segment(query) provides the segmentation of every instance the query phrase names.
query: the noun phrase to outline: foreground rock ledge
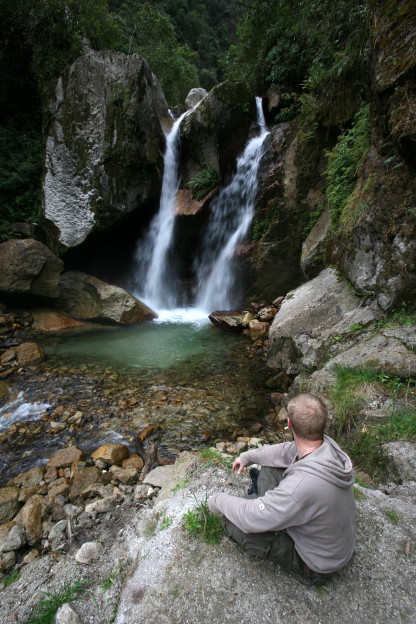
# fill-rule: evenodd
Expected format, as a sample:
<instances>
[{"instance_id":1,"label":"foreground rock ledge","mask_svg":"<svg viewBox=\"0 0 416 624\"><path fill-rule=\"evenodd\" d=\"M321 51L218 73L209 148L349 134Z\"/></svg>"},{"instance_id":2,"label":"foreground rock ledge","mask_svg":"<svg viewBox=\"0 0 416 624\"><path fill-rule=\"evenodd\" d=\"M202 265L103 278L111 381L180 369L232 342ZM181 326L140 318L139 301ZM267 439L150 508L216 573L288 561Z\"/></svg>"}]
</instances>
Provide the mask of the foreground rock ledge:
<instances>
[{"instance_id":1,"label":"foreground rock ledge","mask_svg":"<svg viewBox=\"0 0 416 624\"><path fill-rule=\"evenodd\" d=\"M301 621L313 623L372 624L412 621L416 619L416 601L414 597L414 547L411 536L416 527L415 481L389 486L390 496L376 490L359 489L363 498L358 500L358 540L356 553L349 565L332 579L321 593L304 587L273 565L243 554L237 546L225 537L218 548L190 538L182 526L184 513L210 494L220 490L243 494L249 483L248 476L239 477L217 466L204 466L193 454L185 453L173 466L165 467L166 478L152 509L151 503L113 511L110 522L106 524L103 519L80 540L73 543L68 555L59 557L43 556L24 567L21 578L3 590L0 624L27 620L42 591L82 578L89 578L91 596L83 594L71 606L82 624L101 624L113 618L115 624L151 624L172 623L251 624L255 621L261 624L297 624ZM91 542L92 533L97 544L96 556L86 564L77 564L74 557L84 543ZM393 513L399 521L392 523ZM104 586L103 581L113 579Z\"/></svg>"}]
</instances>

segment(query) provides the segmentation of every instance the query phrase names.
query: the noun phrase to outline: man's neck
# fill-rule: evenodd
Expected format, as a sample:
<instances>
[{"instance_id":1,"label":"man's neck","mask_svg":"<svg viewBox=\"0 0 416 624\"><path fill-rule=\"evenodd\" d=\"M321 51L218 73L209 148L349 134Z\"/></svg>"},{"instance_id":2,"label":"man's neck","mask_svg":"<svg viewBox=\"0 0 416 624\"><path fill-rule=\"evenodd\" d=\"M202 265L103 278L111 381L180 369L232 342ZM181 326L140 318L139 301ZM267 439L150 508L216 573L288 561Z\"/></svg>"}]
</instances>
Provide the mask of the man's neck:
<instances>
[{"instance_id":1,"label":"man's neck","mask_svg":"<svg viewBox=\"0 0 416 624\"><path fill-rule=\"evenodd\" d=\"M295 442L297 451L297 455L299 459L313 452L323 444L323 440L318 440L314 441L301 439L295 436Z\"/></svg>"}]
</instances>

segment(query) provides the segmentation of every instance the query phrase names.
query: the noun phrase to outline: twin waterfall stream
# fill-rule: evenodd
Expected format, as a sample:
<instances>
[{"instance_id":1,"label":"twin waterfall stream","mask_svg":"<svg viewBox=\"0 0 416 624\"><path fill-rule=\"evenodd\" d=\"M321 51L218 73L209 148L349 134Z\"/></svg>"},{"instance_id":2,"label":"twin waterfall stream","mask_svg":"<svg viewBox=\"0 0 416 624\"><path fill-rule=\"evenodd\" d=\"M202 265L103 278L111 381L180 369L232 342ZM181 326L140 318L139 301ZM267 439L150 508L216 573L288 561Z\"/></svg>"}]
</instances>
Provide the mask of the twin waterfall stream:
<instances>
[{"instance_id":1,"label":"twin waterfall stream","mask_svg":"<svg viewBox=\"0 0 416 624\"><path fill-rule=\"evenodd\" d=\"M252 221L257 187L257 171L263 152L264 141L267 136L261 98L256 98L259 135L249 140L242 155L238 158L236 172L229 184L220 191L211 206L211 213L204 237L194 259L194 267L196 283L196 292L191 311L186 314L186 318L203 317L215 310L232 309L239 300L240 294L233 264L233 256L238 245L242 243L247 235ZM180 182L179 159L180 125L187 112L177 119L167 137L160 208L150 225L148 232L138 245L136 252L135 295L163 316L174 310L177 317L181 305L180 288L180 278L174 260L173 252L175 244L174 235L176 196Z\"/></svg>"}]
</instances>

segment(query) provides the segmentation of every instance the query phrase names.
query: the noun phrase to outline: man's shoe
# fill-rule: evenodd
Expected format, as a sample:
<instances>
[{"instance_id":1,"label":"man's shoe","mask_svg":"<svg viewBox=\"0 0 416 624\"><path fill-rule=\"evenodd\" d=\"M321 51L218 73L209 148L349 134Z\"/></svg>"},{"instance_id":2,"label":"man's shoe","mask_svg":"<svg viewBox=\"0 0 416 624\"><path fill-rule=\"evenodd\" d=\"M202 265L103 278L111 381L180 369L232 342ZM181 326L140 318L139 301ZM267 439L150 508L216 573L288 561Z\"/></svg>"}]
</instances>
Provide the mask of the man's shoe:
<instances>
[{"instance_id":1,"label":"man's shoe","mask_svg":"<svg viewBox=\"0 0 416 624\"><path fill-rule=\"evenodd\" d=\"M259 475L259 470L255 468L251 468L249 472L249 473L252 483L247 492L248 495L254 494L258 494L257 480Z\"/></svg>"}]
</instances>

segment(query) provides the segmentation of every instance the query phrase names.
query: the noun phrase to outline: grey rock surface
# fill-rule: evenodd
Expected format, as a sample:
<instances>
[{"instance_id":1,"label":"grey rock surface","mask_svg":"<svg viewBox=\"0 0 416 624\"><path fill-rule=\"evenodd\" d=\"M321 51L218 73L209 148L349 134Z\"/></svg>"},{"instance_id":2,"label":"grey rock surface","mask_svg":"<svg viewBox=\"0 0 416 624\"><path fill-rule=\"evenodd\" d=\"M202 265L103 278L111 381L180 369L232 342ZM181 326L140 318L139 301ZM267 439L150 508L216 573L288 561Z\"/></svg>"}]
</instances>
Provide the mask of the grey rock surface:
<instances>
[{"instance_id":1,"label":"grey rock surface","mask_svg":"<svg viewBox=\"0 0 416 624\"><path fill-rule=\"evenodd\" d=\"M109 225L124 215L140 207L159 191L165 140L162 124L171 124L166 102L158 82L143 59L136 54L130 55L114 52L97 51L88 48L59 79L49 106L50 123L47 132L44 185L43 190L43 211L51 247L65 249L81 244L95 228Z\"/></svg>"},{"instance_id":2,"label":"grey rock surface","mask_svg":"<svg viewBox=\"0 0 416 624\"><path fill-rule=\"evenodd\" d=\"M139 322L155 318L156 314L132 295L120 287L108 284L97 278L78 271L68 271L61 276L57 306L63 311L78 319L102 319L119 324L126 324Z\"/></svg>"},{"instance_id":3,"label":"grey rock surface","mask_svg":"<svg viewBox=\"0 0 416 624\"><path fill-rule=\"evenodd\" d=\"M302 622L309 624L403 624L416 619L416 601L414 590L416 507L408 486L392 486L388 493L358 487L361 493L357 503L358 535L356 552L351 562L320 591L304 587L274 565L243 553L237 545L225 537L219 546L210 546L189 536L183 527L183 514L213 492L222 491L242 495L250 483L248 475L236 475L220 467L201 465L191 455L183 459L179 479L186 475L186 483L172 490L173 482L154 499L154 507L139 505L125 510L119 515L123 524L110 522L100 535L103 546L98 559L91 561L87 571L76 564L73 555L80 548L77 540L66 557L40 557L22 569L21 578L3 590L0 624L27 620L43 591L89 576L89 594L82 594L71 606L84 624L102 624L114 617L115 624L237 624L298 624ZM103 581L110 576L113 580L109 589L103 590ZM169 526L162 527L165 516L171 520Z\"/></svg>"},{"instance_id":4,"label":"grey rock surface","mask_svg":"<svg viewBox=\"0 0 416 624\"><path fill-rule=\"evenodd\" d=\"M21 294L54 298L58 296L59 277L64 265L63 261L56 256L43 244L33 239L25 239L23 240L9 240L0 244L0 293Z\"/></svg>"},{"instance_id":5,"label":"grey rock surface","mask_svg":"<svg viewBox=\"0 0 416 624\"><path fill-rule=\"evenodd\" d=\"M185 100L185 105L187 109L195 107L202 99L208 95L208 93L205 89L201 88L192 88L188 94Z\"/></svg>"},{"instance_id":6,"label":"grey rock surface","mask_svg":"<svg viewBox=\"0 0 416 624\"><path fill-rule=\"evenodd\" d=\"M61 607L60 607L56 614L56 624L82 624L81 620L75 611L67 604L65 604Z\"/></svg>"}]
</instances>

